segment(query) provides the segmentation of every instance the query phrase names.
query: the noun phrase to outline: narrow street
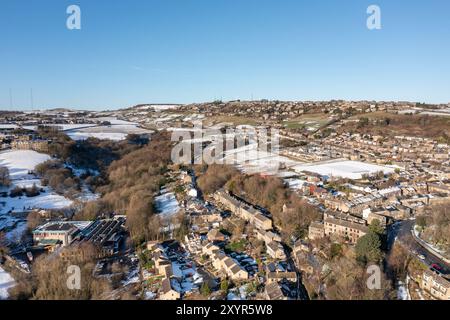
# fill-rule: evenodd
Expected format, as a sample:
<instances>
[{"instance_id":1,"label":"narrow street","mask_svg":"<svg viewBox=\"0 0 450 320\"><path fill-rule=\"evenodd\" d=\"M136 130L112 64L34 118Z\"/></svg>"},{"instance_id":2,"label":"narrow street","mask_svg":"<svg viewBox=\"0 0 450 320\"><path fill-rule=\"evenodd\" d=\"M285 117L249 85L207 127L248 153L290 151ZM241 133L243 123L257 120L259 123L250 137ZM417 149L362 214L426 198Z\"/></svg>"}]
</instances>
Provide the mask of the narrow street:
<instances>
[{"instance_id":1,"label":"narrow street","mask_svg":"<svg viewBox=\"0 0 450 320\"><path fill-rule=\"evenodd\" d=\"M302 273L298 270L294 262L290 253L288 253L288 258L287 260L292 270L295 270L296 276L297 274L297 285L296 283L297 289L297 300L309 300L309 296L306 289L301 280Z\"/></svg>"}]
</instances>

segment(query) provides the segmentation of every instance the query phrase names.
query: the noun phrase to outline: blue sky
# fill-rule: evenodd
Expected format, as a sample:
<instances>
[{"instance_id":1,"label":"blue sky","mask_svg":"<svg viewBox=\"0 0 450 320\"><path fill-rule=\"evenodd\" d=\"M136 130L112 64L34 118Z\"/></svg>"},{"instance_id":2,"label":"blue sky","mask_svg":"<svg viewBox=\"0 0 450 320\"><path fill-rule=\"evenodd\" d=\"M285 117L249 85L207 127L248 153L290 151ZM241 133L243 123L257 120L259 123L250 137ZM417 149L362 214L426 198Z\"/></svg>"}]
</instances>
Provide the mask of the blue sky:
<instances>
[{"instance_id":1,"label":"blue sky","mask_svg":"<svg viewBox=\"0 0 450 320\"><path fill-rule=\"evenodd\" d=\"M215 100L248 99L313 100L346 99L405 100L450 103L450 1L446 0L277 0L54 0L0 0L0 110L10 109L10 88L14 108L31 109L29 88L33 88L34 107L68 107L92 109L111 109L142 103L185 103ZM382 29L370 31L366 27L366 9L372 3L381 7ZM81 30L67 30L66 25L66 9L71 3L81 7Z\"/></svg>"}]
</instances>

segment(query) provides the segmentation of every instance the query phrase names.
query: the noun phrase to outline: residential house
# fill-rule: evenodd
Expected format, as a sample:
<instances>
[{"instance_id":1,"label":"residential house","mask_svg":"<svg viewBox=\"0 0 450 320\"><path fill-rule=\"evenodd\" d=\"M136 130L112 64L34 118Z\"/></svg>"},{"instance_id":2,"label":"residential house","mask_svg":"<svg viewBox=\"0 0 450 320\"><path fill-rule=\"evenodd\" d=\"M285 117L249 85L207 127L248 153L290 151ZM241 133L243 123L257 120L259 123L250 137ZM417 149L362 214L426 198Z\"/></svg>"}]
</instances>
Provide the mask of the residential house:
<instances>
[{"instance_id":1,"label":"residential house","mask_svg":"<svg viewBox=\"0 0 450 320\"><path fill-rule=\"evenodd\" d=\"M240 281L249 279L249 273L244 269L231 258L222 252L218 251L214 251L210 257L212 258L214 268L220 271L223 271L227 276L233 280Z\"/></svg>"},{"instance_id":2,"label":"residential house","mask_svg":"<svg viewBox=\"0 0 450 320\"><path fill-rule=\"evenodd\" d=\"M176 300L181 298L181 297L180 293L173 289L172 285L171 280L170 278L165 278L162 282L161 286L160 297L161 300Z\"/></svg>"},{"instance_id":3,"label":"residential house","mask_svg":"<svg viewBox=\"0 0 450 320\"><path fill-rule=\"evenodd\" d=\"M326 216L324 220L325 234L327 236L336 236L343 239L348 242L354 244L356 243L358 239L368 233L368 227L365 225L345 220L335 218L330 216Z\"/></svg>"},{"instance_id":4,"label":"residential house","mask_svg":"<svg viewBox=\"0 0 450 320\"><path fill-rule=\"evenodd\" d=\"M278 282L282 280L287 280L292 282L296 282L297 280L297 274L294 272L268 272L266 276L267 282L267 284L269 284L273 282Z\"/></svg>"},{"instance_id":5,"label":"residential house","mask_svg":"<svg viewBox=\"0 0 450 320\"><path fill-rule=\"evenodd\" d=\"M272 241L266 244L267 252L273 259L285 260L286 259L286 255L283 247L280 242L274 241Z\"/></svg>"},{"instance_id":6,"label":"residential house","mask_svg":"<svg viewBox=\"0 0 450 320\"><path fill-rule=\"evenodd\" d=\"M278 282L273 282L267 285L266 284L264 294L265 292L265 298L268 300L287 300L287 299L283 293Z\"/></svg>"},{"instance_id":7,"label":"residential house","mask_svg":"<svg viewBox=\"0 0 450 320\"><path fill-rule=\"evenodd\" d=\"M422 276L421 288L425 290L431 294L435 298L441 300L450 300L450 281L439 274L430 270L425 270Z\"/></svg>"},{"instance_id":8,"label":"residential house","mask_svg":"<svg viewBox=\"0 0 450 320\"><path fill-rule=\"evenodd\" d=\"M311 240L319 239L324 237L325 235L325 230L323 222L312 222L309 227L308 230L308 238Z\"/></svg>"},{"instance_id":9,"label":"residential house","mask_svg":"<svg viewBox=\"0 0 450 320\"><path fill-rule=\"evenodd\" d=\"M225 236L223 233L216 229L213 229L209 231L207 235L208 240L212 242L217 241L225 241Z\"/></svg>"}]
</instances>

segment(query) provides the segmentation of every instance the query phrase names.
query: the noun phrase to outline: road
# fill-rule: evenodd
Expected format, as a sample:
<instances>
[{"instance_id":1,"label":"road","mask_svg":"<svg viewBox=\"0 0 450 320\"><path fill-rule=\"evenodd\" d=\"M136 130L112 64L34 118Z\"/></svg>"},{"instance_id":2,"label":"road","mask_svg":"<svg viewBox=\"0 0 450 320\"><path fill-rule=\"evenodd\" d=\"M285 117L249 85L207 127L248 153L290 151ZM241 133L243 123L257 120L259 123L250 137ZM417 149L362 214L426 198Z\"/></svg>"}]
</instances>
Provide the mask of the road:
<instances>
[{"instance_id":1,"label":"road","mask_svg":"<svg viewBox=\"0 0 450 320\"><path fill-rule=\"evenodd\" d=\"M418 255L422 255L426 258L422 261L429 266L435 264L439 264L443 269L440 271L444 274L450 274L450 265L444 261L433 254L416 241L411 232L414 226L415 221L411 220L406 220L404 221L398 222L389 227L388 234L388 249L390 250L395 241L398 241L410 248L414 252Z\"/></svg>"},{"instance_id":2,"label":"road","mask_svg":"<svg viewBox=\"0 0 450 320\"><path fill-rule=\"evenodd\" d=\"M291 270L295 271L297 278L296 288L297 290L297 300L309 300L309 296L307 291L305 287L302 282L302 277L301 279L302 273L296 268L296 264L295 264L290 252L288 252L287 255L287 261L290 266Z\"/></svg>"}]
</instances>

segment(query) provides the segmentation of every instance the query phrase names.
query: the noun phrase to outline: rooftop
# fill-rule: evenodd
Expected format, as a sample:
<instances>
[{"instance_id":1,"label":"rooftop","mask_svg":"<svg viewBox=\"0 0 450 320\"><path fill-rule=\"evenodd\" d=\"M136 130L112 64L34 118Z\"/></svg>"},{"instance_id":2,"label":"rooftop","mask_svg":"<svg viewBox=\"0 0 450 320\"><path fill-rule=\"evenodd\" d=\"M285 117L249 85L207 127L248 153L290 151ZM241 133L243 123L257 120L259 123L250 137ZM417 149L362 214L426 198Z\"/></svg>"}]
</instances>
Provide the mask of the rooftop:
<instances>
[{"instance_id":1,"label":"rooftop","mask_svg":"<svg viewBox=\"0 0 450 320\"><path fill-rule=\"evenodd\" d=\"M82 230L89 226L92 223L89 221L52 221L40 226L33 231L33 233L48 232L59 232L63 233L68 232L72 230Z\"/></svg>"}]
</instances>

